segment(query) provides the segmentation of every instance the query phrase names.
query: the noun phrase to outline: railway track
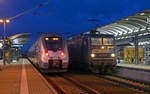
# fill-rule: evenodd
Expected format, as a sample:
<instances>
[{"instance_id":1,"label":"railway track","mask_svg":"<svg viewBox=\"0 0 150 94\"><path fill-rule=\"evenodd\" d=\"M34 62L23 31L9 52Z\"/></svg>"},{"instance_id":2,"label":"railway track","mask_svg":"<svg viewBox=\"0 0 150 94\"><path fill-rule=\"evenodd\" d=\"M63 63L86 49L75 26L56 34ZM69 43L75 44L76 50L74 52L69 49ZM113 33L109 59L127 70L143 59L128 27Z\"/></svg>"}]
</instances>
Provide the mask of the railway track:
<instances>
[{"instance_id":1,"label":"railway track","mask_svg":"<svg viewBox=\"0 0 150 94\"><path fill-rule=\"evenodd\" d=\"M58 91L58 94L150 94L150 86L143 83L139 83L135 81L132 81L126 78L125 80L125 78L113 75L106 75L104 76L100 75L76 73L64 73L64 74L46 75L45 76L45 77L50 84Z\"/></svg>"},{"instance_id":2,"label":"railway track","mask_svg":"<svg viewBox=\"0 0 150 94\"><path fill-rule=\"evenodd\" d=\"M50 75L46 75L45 77L48 81L49 82L53 85L56 90L58 90L59 94L150 94L143 91L138 89L138 90L134 88L126 87L128 86L123 86L122 84L109 79L109 80L103 77L103 78L101 77L100 79L100 76L98 77L94 75L82 74L69 74L65 73L67 74Z\"/></svg>"},{"instance_id":3,"label":"railway track","mask_svg":"<svg viewBox=\"0 0 150 94\"><path fill-rule=\"evenodd\" d=\"M149 91L150 93L150 85L148 84L143 83L135 80L123 77L115 75L95 75L101 78L105 78L104 79L112 81L120 84L120 86L124 86L130 88L139 90L140 92L144 92L141 94L150 94Z\"/></svg>"},{"instance_id":4,"label":"railway track","mask_svg":"<svg viewBox=\"0 0 150 94\"><path fill-rule=\"evenodd\" d=\"M68 78L62 75L58 74L53 74L55 75L44 75L48 82L57 90L58 94L102 94L98 92L91 88L81 84L78 82L74 80ZM36 69L42 74L36 66L31 62L29 58L27 58Z\"/></svg>"},{"instance_id":5,"label":"railway track","mask_svg":"<svg viewBox=\"0 0 150 94\"><path fill-rule=\"evenodd\" d=\"M87 85L82 84L75 80L69 78L65 76L58 74L59 75L55 75L51 76L53 75L50 76L46 75L45 77L48 81L48 83L49 81L51 85L52 84L54 88L58 91L59 94L100 94L102 93L98 92L95 90L91 88L86 86Z\"/></svg>"}]
</instances>

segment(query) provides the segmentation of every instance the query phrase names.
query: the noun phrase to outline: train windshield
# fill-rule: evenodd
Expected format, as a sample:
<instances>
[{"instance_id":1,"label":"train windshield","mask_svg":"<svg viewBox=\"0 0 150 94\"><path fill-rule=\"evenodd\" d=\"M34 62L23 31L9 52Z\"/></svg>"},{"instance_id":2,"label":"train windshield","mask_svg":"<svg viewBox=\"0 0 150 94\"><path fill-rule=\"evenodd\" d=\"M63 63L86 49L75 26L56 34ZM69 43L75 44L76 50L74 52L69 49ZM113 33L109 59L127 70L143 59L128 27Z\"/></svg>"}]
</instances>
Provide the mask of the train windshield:
<instances>
[{"instance_id":1,"label":"train windshield","mask_svg":"<svg viewBox=\"0 0 150 94\"><path fill-rule=\"evenodd\" d=\"M98 38L91 38L91 41L92 53L112 53L114 51L113 38L105 37L102 37Z\"/></svg>"},{"instance_id":2,"label":"train windshield","mask_svg":"<svg viewBox=\"0 0 150 94\"><path fill-rule=\"evenodd\" d=\"M63 43L64 45L62 37L45 37L45 39L44 39L46 44L46 48L49 50L54 50L54 51L63 49L64 47Z\"/></svg>"},{"instance_id":3,"label":"train windshield","mask_svg":"<svg viewBox=\"0 0 150 94\"><path fill-rule=\"evenodd\" d=\"M102 45L102 38L91 38L91 45Z\"/></svg>"},{"instance_id":4,"label":"train windshield","mask_svg":"<svg viewBox=\"0 0 150 94\"><path fill-rule=\"evenodd\" d=\"M103 38L103 45L113 45L113 39L111 38Z\"/></svg>"},{"instance_id":5,"label":"train windshield","mask_svg":"<svg viewBox=\"0 0 150 94\"><path fill-rule=\"evenodd\" d=\"M113 38L91 38L91 45L113 45Z\"/></svg>"}]
</instances>

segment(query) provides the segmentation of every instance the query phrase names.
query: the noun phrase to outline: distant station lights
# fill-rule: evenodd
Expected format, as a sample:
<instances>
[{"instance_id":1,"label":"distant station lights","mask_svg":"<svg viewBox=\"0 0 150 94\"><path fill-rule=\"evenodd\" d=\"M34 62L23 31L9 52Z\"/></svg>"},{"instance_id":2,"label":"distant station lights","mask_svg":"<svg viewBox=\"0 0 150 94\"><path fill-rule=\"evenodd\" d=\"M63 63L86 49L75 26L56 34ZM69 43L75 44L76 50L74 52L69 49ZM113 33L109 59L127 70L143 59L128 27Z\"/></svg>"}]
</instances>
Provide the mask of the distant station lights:
<instances>
[{"instance_id":1,"label":"distant station lights","mask_svg":"<svg viewBox=\"0 0 150 94\"><path fill-rule=\"evenodd\" d=\"M140 13L140 15L145 15L145 13Z\"/></svg>"}]
</instances>

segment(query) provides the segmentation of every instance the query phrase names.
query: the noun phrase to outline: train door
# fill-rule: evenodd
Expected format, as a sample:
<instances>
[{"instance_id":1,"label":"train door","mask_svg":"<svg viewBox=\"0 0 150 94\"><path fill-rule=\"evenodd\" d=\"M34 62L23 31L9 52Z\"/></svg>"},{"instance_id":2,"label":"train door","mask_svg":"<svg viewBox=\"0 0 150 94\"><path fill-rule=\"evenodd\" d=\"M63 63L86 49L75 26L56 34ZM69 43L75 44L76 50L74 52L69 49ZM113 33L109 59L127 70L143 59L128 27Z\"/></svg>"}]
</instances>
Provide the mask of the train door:
<instances>
[{"instance_id":1,"label":"train door","mask_svg":"<svg viewBox=\"0 0 150 94\"><path fill-rule=\"evenodd\" d=\"M82 43L82 45L81 50L82 48L81 52L82 56L81 54L82 58L81 62L80 67L83 68L88 67L89 63L88 65L88 55L89 57L88 52L89 52L88 49L89 48L88 45L89 41L88 43L88 38L83 38ZM89 68L87 68L87 69L88 69Z\"/></svg>"}]
</instances>

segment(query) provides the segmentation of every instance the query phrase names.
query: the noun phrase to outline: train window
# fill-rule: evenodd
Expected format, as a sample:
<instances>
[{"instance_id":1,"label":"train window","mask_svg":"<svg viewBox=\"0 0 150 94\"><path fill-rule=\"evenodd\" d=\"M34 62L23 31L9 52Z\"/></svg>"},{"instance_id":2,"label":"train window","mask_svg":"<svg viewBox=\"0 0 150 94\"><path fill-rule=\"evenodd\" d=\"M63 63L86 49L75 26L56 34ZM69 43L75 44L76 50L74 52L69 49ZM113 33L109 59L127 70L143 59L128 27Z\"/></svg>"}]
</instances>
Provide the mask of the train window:
<instances>
[{"instance_id":1,"label":"train window","mask_svg":"<svg viewBox=\"0 0 150 94\"><path fill-rule=\"evenodd\" d=\"M111 38L103 38L103 44L106 45L113 45L113 39Z\"/></svg>"},{"instance_id":2,"label":"train window","mask_svg":"<svg viewBox=\"0 0 150 94\"><path fill-rule=\"evenodd\" d=\"M57 38L59 37L55 38L57 37L47 37L50 39L46 40L45 39L46 47L48 50L60 50L64 48L64 43L62 38L61 37Z\"/></svg>"},{"instance_id":3,"label":"train window","mask_svg":"<svg viewBox=\"0 0 150 94\"><path fill-rule=\"evenodd\" d=\"M102 45L102 38L91 38L91 45Z\"/></svg>"}]
</instances>

